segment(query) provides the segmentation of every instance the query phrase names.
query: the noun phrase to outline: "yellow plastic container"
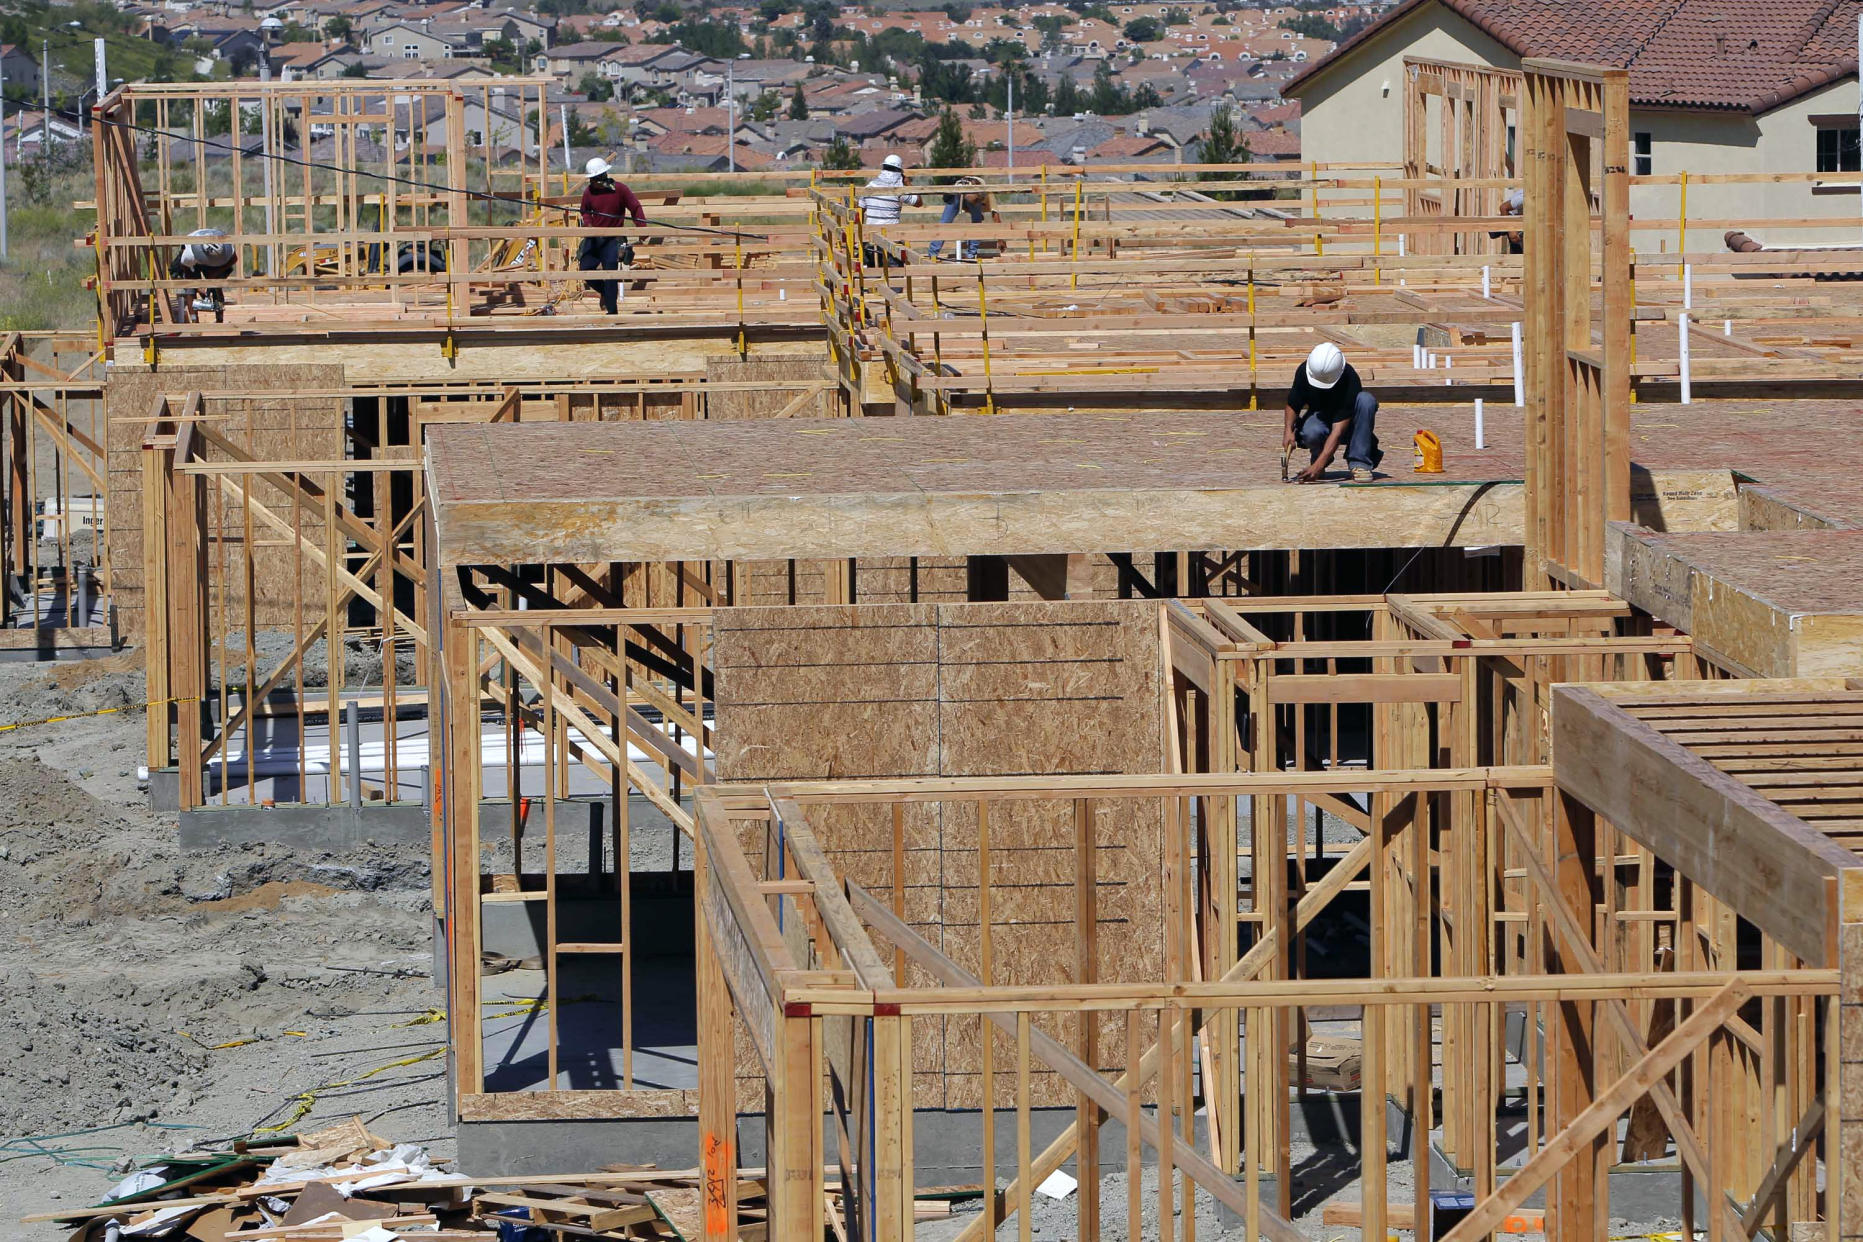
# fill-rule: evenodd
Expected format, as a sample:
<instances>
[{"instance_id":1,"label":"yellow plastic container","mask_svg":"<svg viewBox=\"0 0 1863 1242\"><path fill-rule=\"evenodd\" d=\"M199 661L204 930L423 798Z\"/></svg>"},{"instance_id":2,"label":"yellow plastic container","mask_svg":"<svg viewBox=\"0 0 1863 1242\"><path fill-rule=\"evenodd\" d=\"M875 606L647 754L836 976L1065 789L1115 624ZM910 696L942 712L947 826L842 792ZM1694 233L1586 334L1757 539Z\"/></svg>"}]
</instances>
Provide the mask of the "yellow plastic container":
<instances>
[{"instance_id":1,"label":"yellow plastic container","mask_svg":"<svg viewBox=\"0 0 1863 1242\"><path fill-rule=\"evenodd\" d=\"M1423 429L1415 432L1415 473L1443 473L1442 445L1439 436L1434 431Z\"/></svg>"}]
</instances>

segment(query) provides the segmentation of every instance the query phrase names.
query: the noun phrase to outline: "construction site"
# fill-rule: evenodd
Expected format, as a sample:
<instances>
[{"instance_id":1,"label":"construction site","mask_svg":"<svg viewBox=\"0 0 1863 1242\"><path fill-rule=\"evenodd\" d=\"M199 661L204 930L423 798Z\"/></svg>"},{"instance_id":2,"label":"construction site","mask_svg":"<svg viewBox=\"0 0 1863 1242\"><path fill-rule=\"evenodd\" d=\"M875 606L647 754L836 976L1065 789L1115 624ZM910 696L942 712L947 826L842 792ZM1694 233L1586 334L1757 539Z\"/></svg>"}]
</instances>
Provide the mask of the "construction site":
<instances>
[{"instance_id":1,"label":"construction site","mask_svg":"<svg viewBox=\"0 0 1863 1242\"><path fill-rule=\"evenodd\" d=\"M678 177L629 179L649 215L608 316L577 269L579 183L543 163L543 143L472 135L479 81L125 84L94 105L97 332L5 339L3 778L23 805L1 838L17 925L5 959L26 995L0 1029L7 1158L105 1153L0 1167L0 1207L20 1236L223 1238L1153 1239L1624 1238L1849 1242L1863 1237L1863 377L1863 252L1856 218L1690 218L1688 190L1798 173L1633 173L1626 70L1530 58L1518 72L1418 59L1405 84L1406 146L1386 164L912 170L928 206L880 229L865 217L862 173L757 173L763 193L687 196ZM1379 402L1377 472L1289 483L1282 407L1298 366L1335 344ZM173 254L207 226L238 250L215 314L198 314ZM977 176L999 218L939 225L938 185ZM541 80L501 78L497 89L544 112ZM107 1185L159 1149L153 1183ZM311 135L352 157L311 160Z\"/></svg>"}]
</instances>

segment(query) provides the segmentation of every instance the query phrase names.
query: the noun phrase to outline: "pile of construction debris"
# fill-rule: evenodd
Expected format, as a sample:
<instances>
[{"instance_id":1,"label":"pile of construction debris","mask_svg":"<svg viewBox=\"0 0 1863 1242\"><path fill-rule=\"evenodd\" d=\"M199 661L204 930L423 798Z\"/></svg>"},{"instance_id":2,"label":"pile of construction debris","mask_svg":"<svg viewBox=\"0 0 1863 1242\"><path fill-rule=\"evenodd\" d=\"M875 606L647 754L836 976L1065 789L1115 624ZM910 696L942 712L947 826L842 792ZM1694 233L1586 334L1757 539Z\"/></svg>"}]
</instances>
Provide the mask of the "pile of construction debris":
<instances>
[{"instance_id":1,"label":"pile of construction debris","mask_svg":"<svg viewBox=\"0 0 1863 1242\"><path fill-rule=\"evenodd\" d=\"M699 1236L700 1193L696 1173L615 1166L598 1173L488 1179L469 1179L433 1165L421 1146L395 1143L371 1133L358 1117L334 1126L261 1144L239 1141L229 1150L165 1158L134 1172L96 1207L34 1214L25 1220L75 1226L69 1242L116 1242L118 1238L203 1242L251 1239L255 1242L382 1242L496 1238L501 1242L552 1242L566 1238L690 1239ZM739 1185L741 1221L754 1224L762 1215L762 1185L747 1180Z\"/></svg>"}]
</instances>

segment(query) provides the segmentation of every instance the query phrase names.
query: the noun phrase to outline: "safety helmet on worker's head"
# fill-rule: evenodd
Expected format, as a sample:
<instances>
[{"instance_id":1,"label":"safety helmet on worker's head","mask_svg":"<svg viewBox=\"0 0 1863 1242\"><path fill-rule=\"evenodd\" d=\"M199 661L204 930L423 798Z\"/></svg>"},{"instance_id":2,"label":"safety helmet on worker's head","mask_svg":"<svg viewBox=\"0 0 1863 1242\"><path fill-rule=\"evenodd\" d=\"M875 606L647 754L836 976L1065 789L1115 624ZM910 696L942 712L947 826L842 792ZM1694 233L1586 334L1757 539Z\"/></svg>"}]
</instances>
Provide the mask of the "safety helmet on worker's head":
<instances>
[{"instance_id":1,"label":"safety helmet on worker's head","mask_svg":"<svg viewBox=\"0 0 1863 1242\"><path fill-rule=\"evenodd\" d=\"M611 164L599 156L593 156L585 163L585 177L591 179L605 175L614 169Z\"/></svg>"},{"instance_id":2,"label":"safety helmet on worker's head","mask_svg":"<svg viewBox=\"0 0 1863 1242\"><path fill-rule=\"evenodd\" d=\"M230 266L234 263L237 251L233 244L225 240L226 234L222 229L208 227L192 231L188 235L192 240L183 246L179 257L182 263L203 268L214 268Z\"/></svg>"},{"instance_id":3,"label":"safety helmet on worker's head","mask_svg":"<svg viewBox=\"0 0 1863 1242\"><path fill-rule=\"evenodd\" d=\"M1312 348L1305 365L1308 382L1314 387L1320 389L1331 389L1342 376L1346 363L1343 353L1335 344L1324 342Z\"/></svg>"},{"instance_id":4,"label":"safety helmet on worker's head","mask_svg":"<svg viewBox=\"0 0 1863 1242\"><path fill-rule=\"evenodd\" d=\"M904 166L902 157L897 154L889 154L882 161L882 168L889 169L896 171L903 171Z\"/></svg>"}]
</instances>

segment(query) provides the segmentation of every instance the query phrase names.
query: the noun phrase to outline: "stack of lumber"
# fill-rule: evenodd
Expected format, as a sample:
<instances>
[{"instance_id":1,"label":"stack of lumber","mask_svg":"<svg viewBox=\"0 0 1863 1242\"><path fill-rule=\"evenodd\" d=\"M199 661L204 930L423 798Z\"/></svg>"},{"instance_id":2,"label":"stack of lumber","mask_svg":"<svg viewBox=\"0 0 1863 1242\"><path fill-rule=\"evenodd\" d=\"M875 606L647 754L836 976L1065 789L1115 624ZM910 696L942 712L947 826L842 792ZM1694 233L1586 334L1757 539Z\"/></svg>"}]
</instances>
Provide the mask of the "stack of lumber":
<instances>
[{"instance_id":1,"label":"stack of lumber","mask_svg":"<svg viewBox=\"0 0 1863 1242\"><path fill-rule=\"evenodd\" d=\"M262 1144L238 1143L230 1151L166 1158L134 1174L112 1197L93 1207L38 1213L23 1220L70 1226L69 1242L100 1242L107 1236L168 1239L172 1242L374 1242L500 1239L504 1242L549 1242L564 1238L680 1239L698 1237L701 1202L697 1172L614 1165L595 1173L473 1179L430 1166L422 1149L381 1139L353 1117L339 1125ZM763 1183L747 1177L738 1187L742 1239L763 1238Z\"/></svg>"}]
</instances>

